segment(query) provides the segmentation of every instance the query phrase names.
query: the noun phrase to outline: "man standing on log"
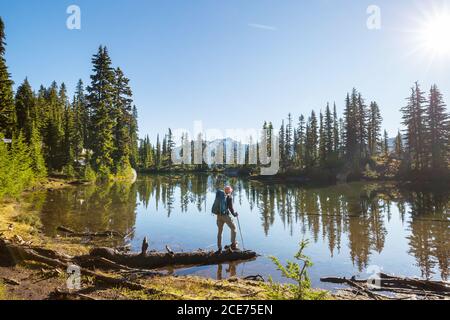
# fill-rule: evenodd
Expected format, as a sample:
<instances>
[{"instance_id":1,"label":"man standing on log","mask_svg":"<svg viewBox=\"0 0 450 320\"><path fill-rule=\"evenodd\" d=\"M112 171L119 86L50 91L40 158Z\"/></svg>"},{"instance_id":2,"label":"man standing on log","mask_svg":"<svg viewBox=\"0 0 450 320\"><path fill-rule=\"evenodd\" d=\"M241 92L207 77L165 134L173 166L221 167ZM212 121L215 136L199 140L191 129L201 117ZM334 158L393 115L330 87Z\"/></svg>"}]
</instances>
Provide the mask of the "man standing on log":
<instances>
[{"instance_id":1,"label":"man standing on log","mask_svg":"<svg viewBox=\"0 0 450 320\"><path fill-rule=\"evenodd\" d=\"M226 186L224 191L218 190L216 194L216 198L213 205L212 212L217 215L217 224L218 228L217 243L218 249L217 253L222 253L222 238L223 228L225 224L230 228L231 232L231 245L226 247L232 250L238 250L238 245L236 241L236 226L231 217L230 218L230 214L236 217L238 216L233 207L233 203L232 194L233 190L230 186Z\"/></svg>"}]
</instances>

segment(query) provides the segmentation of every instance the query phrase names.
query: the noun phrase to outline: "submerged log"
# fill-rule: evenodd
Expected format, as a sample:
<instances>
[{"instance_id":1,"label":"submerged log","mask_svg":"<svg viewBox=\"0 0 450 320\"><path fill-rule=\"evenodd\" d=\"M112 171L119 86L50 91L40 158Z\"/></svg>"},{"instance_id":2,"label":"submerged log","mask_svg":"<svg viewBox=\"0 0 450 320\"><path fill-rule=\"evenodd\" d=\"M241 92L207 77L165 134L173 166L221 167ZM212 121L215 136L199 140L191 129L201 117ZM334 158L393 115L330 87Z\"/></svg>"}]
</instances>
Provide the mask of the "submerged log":
<instances>
[{"instance_id":1,"label":"submerged log","mask_svg":"<svg viewBox=\"0 0 450 320\"><path fill-rule=\"evenodd\" d=\"M61 232L69 236L74 237L98 237L102 238L115 237L124 238L127 236L119 232L112 230L108 230L101 232L77 232L69 228L63 226L59 226L58 228L57 226L57 231Z\"/></svg>"},{"instance_id":2,"label":"submerged log","mask_svg":"<svg viewBox=\"0 0 450 320\"><path fill-rule=\"evenodd\" d=\"M225 251L219 253L200 251L185 253L167 253L155 252L144 254L125 254L109 248L96 248L91 251L90 255L104 258L119 264L134 268L144 268L149 269L160 268L168 266L181 266L204 265L210 265L234 261L254 260L257 256L256 252L250 251Z\"/></svg>"}]
</instances>

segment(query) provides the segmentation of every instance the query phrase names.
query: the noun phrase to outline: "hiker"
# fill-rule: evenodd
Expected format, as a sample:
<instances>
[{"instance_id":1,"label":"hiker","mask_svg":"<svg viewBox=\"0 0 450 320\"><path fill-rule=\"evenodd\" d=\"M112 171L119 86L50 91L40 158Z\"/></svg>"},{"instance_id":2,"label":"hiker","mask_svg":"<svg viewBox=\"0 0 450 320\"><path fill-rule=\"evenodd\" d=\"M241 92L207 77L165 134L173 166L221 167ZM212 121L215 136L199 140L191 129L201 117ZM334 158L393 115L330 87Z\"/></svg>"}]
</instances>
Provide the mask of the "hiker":
<instances>
[{"instance_id":1,"label":"hiker","mask_svg":"<svg viewBox=\"0 0 450 320\"><path fill-rule=\"evenodd\" d=\"M217 215L217 224L218 228L217 243L218 249L217 253L222 253L222 235L224 224L225 224L230 228L231 232L231 245L227 246L232 250L238 250L238 245L236 241L236 226L231 218L230 214L236 217L238 216L233 207L233 203L232 194L233 190L230 186L226 186L224 191L220 190L217 191L216 196L213 207L212 212Z\"/></svg>"}]
</instances>

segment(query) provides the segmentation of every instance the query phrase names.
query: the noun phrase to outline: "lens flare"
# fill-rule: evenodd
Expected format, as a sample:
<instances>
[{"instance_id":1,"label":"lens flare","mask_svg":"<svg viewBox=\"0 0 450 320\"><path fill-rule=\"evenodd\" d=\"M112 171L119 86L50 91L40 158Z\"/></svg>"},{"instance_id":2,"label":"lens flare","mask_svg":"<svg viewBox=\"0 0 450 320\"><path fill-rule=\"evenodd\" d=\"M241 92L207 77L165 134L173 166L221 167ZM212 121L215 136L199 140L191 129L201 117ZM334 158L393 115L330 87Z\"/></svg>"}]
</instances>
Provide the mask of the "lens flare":
<instances>
[{"instance_id":1,"label":"lens flare","mask_svg":"<svg viewBox=\"0 0 450 320\"><path fill-rule=\"evenodd\" d=\"M437 56L450 56L450 12L440 13L428 18L423 25L419 33L419 38L422 48L430 54Z\"/></svg>"}]
</instances>

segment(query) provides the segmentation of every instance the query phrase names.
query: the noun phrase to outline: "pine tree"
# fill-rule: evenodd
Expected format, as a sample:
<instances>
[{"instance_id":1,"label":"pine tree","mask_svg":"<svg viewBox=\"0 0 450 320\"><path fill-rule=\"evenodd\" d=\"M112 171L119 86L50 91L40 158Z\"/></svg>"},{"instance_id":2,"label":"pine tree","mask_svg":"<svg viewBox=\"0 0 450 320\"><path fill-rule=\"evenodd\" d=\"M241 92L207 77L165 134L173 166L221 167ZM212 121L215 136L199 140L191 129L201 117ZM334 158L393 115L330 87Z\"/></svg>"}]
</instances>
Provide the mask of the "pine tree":
<instances>
[{"instance_id":1,"label":"pine tree","mask_svg":"<svg viewBox=\"0 0 450 320\"><path fill-rule=\"evenodd\" d=\"M14 132L15 125L16 125L13 90L13 82L10 77L4 56L6 48L5 37L4 24L2 19L0 17L0 132L7 138L11 138Z\"/></svg>"},{"instance_id":2,"label":"pine tree","mask_svg":"<svg viewBox=\"0 0 450 320\"><path fill-rule=\"evenodd\" d=\"M113 168L114 136L113 138L114 116L114 71L111 66L111 61L106 47L100 46L98 53L94 55L92 60L93 68L93 75L91 75L91 85L87 88L88 94L87 98L91 115L91 139L95 139L95 144L93 140L89 145L92 147L93 155L93 161L95 169L99 172L101 178L107 178Z\"/></svg>"},{"instance_id":3,"label":"pine tree","mask_svg":"<svg viewBox=\"0 0 450 320\"><path fill-rule=\"evenodd\" d=\"M267 126L267 150L268 156L271 156L272 154L272 140L273 132L274 128L272 122L269 122Z\"/></svg>"},{"instance_id":4,"label":"pine tree","mask_svg":"<svg viewBox=\"0 0 450 320\"><path fill-rule=\"evenodd\" d=\"M305 163L306 167L313 167L317 165L318 155L318 144L319 140L318 133L318 126L316 114L313 110L308 121L306 133L305 154Z\"/></svg>"},{"instance_id":5,"label":"pine tree","mask_svg":"<svg viewBox=\"0 0 450 320\"><path fill-rule=\"evenodd\" d=\"M60 97L61 94L65 95L64 91L58 93L58 85L54 81L50 88L45 93L45 109L44 116L42 120L42 128L44 144L44 154L48 168L51 170L60 170L64 163L64 155L62 154L63 138L64 133L63 130L64 126L63 123L64 105L67 97Z\"/></svg>"},{"instance_id":6,"label":"pine tree","mask_svg":"<svg viewBox=\"0 0 450 320\"><path fill-rule=\"evenodd\" d=\"M302 169L303 169L304 164L305 150L305 119L303 115L300 115L299 120L297 132L298 140L297 148L296 152L297 158L297 163L301 170Z\"/></svg>"},{"instance_id":7,"label":"pine tree","mask_svg":"<svg viewBox=\"0 0 450 320\"><path fill-rule=\"evenodd\" d=\"M35 124L32 127L30 141L30 155L32 163L31 164L35 177L39 180L45 178L47 175L47 170L44 159L42 151L42 140L38 129Z\"/></svg>"},{"instance_id":8,"label":"pine tree","mask_svg":"<svg viewBox=\"0 0 450 320\"><path fill-rule=\"evenodd\" d=\"M347 94L345 112L344 110L345 122L345 153L348 161L355 163L358 160L357 157L358 131L357 126L358 125L357 120L356 103L356 91L354 88L351 99L349 94Z\"/></svg>"},{"instance_id":9,"label":"pine tree","mask_svg":"<svg viewBox=\"0 0 450 320\"><path fill-rule=\"evenodd\" d=\"M280 154L280 159L281 165L283 168L286 162L286 146L285 133L286 135L285 127L285 123L283 119L279 132L279 136Z\"/></svg>"},{"instance_id":10,"label":"pine tree","mask_svg":"<svg viewBox=\"0 0 450 320\"><path fill-rule=\"evenodd\" d=\"M367 112L365 103L362 97L361 93L358 93L356 103L356 107L355 109L357 113L357 119L356 117L357 125L357 138L359 149L359 160L364 159L367 155Z\"/></svg>"},{"instance_id":11,"label":"pine tree","mask_svg":"<svg viewBox=\"0 0 450 320\"><path fill-rule=\"evenodd\" d=\"M328 160L334 150L333 131L333 119L329 104L327 102L327 107L326 107L324 128L325 140L325 152L326 152L325 156L326 160Z\"/></svg>"},{"instance_id":12,"label":"pine tree","mask_svg":"<svg viewBox=\"0 0 450 320\"><path fill-rule=\"evenodd\" d=\"M368 128L368 147L370 155L373 156L377 155L380 143L381 131L380 133L382 119L380 111L378 106L376 102L372 102L370 105L369 115Z\"/></svg>"},{"instance_id":13,"label":"pine tree","mask_svg":"<svg viewBox=\"0 0 450 320\"><path fill-rule=\"evenodd\" d=\"M446 106L443 100L443 96L435 84L430 90L428 107L425 112L425 120L428 127L427 133L426 144L428 147L431 159L431 167L434 169L446 168L449 163L450 141L449 142L450 132L450 120L449 115L446 111Z\"/></svg>"},{"instance_id":14,"label":"pine tree","mask_svg":"<svg viewBox=\"0 0 450 320\"><path fill-rule=\"evenodd\" d=\"M337 113L336 104L337 103L334 103L333 112L333 149L335 153L339 153L340 149L340 140L339 121Z\"/></svg>"},{"instance_id":15,"label":"pine tree","mask_svg":"<svg viewBox=\"0 0 450 320\"><path fill-rule=\"evenodd\" d=\"M131 124L130 122L130 127L129 132L130 130L131 147L130 162L132 167L136 167L138 162L138 112L136 106L133 106Z\"/></svg>"},{"instance_id":16,"label":"pine tree","mask_svg":"<svg viewBox=\"0 0 450 320\"><path fill-rule=\"evenodd\" d=\"M397 157L401 158L403 155L404 150L403 147L403 138L401 132L399 131L396 137L395 142L395 153Z\"/></svg>"},{"instance_id":17,"label":"pine tree","mask_svg":"<svg viewBox=\"0 0 450 320\"><path fill-rule=\"evenodd\" d=\"M319 162L321 166L324 166L326 162L327 158L327 139L326 132L324 126L324 118L322 112L320 112L319 119Z\"/></svg>"},{"instance_id":18,"label":"pine tree","mask_svg":"<svg viewBox=\"0 0 450 320\"><path fill-rule=\"evenodd\" d=\"M406 127L405 132L405 136L407 143L406 150L406 154L411 169L422 170L425 166L427 156L424 148L426 128L425 126L424 111L424 105L426 101L418 83L414 84L416 85L411 89L411 93L406 106L401 109L403 116L403 125Z\"/></svg>"},{"instance_id":19,"label":"pine tree","mask_svg":"<svg viewBox=\"0 0 450 320\"><path fill-rule=\"evenodd\" d=\"M30 85L27 78L18 88L15 98L16 122L16 131L18 132L23 131L27 142L30 142L32 128L37 120L37 116L35 106L35 99L34 94Z\"/></svg>"},{"instance_id":20,"label":"pine tree","mask_svg":"<svg viewBox=\"0 0 450 320\"><path fill-rule=\"evenodd\" d=\"M19 135L14 136L11 148L10 157L10 163L9 167L11 178L12 176L14 182L10 187L10 194L15 195L19 194L23 190L34 183L34 179L35 180L32 166L32 162L28 145L26 143L22 133L17 134Z\"/></svg>"},{"instance_id":21,"label":"pine tree","mask_svg":"<svg viewBox=\"0 0 450 320\"><path fill-rule=\"evenodd\" d=\"M389 155L389 143L388 139L389 139L387 131L385 129L383 137L383 152L385 156Z\"/></svg>"},{"instance_id":22,"label":"pine tree","mask_svg":"<svg viewBox=\"0 0 450 320\"><path fill-rule=\"evenodd\" d=\"M172 131L169 127L168 131L166 143L166 155L168 163L168 165L172 165L172 159L171 161L172 153L172 152L175 147L174 137L173 136ZM224 151L224 156L225 154L225 149Z\"/></svg>"},{"instance_id":23,"label":"pine tree","mask_svg":"<svg viewBox=\"0 0 450 320\"><path fill-rule=\"evenodd\" d=\"M159 133L157 136L156 149L155 154L156 152L156 166L159 167L161 165L162 161L162 153L160 140Z\"/></svg>"},{"instance_id":24,"label":"pine tree","mask_svg":"<svg viewBox=\"0 0 450 320\"><path fill-rule=\"evenodd\" d=\"M72 107L69 102L67 95L67 91L66 86L62 82L59 95L60 97L60 103L63 109L63 137L61 141L60 151L61 153L61 165L65 174L70 177L75 177L74 164L73 137L74 135L74 117Z\"/></svg>"},{"instance_id":25,"label":"pine tree","mask_svg":"<svg viewBox=\"0 0 450 320\"><path fill-rule=\"evenodd\" d=\"M285 157L288 164L291 161L292 155L293 132L292 117L292 116L289 112L286 128L285 141Z\"/></svg>"},{"instance_id":26,"label":"pine tree","mask_svg":"<svg viewBox=\"0 0 450 320\"><path fill-rule=\"evenodd\" d=\"M7 145L3 142L4 136L0 131L0 199L7 195L10 189L10 185L12 184L13 179L11 174L10 165L11 164L9 151Z\"/></svg>"},{"instance_id":27,"label":"pine tree","mask_svg":"<svg viewBox=\"0 0 450 320\"><path fill-rule=\"evenodd\" d=\"M129 80L124 75L121 69L117 68L115 71L114 92L114 111L116 120L114 130L114 159L116 172L122 171L130 167L131 149L132 145L130 128L132 124L132 92L129 86Z\"/></svg>"},{"instance_id":28,"label":"pine tree","mask_svg":"<svg viewBox=\"0 0 450 320\"><path fill-rule=\"evenodd\" d=\"M72 145L74 156L74 158L77 162L81 160L83 149L87 147L88 139L88 135L89 117L87 107L86 99L84 93L83 83L81 78L77 84L77 85L72 105L73 105L73 128L74 126L72 141Z\"/></svg>"}]
</instances>

